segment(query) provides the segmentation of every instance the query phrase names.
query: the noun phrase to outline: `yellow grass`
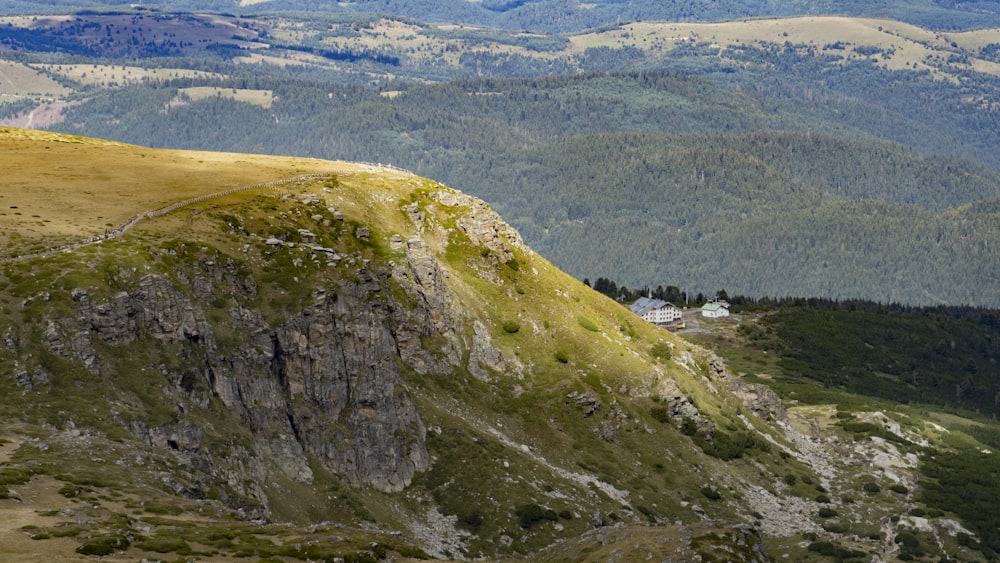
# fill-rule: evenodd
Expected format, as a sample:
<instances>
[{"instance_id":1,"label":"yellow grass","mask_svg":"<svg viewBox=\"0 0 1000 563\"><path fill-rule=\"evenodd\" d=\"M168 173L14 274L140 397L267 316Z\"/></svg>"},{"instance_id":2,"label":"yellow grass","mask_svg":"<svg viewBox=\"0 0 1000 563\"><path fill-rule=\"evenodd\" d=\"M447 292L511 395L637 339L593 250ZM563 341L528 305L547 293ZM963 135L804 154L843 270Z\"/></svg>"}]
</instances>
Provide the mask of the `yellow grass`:
<instances>
[{"instance_id":1,"label":"yellow grass","mask_svg":"<svg viewBox=\"0 0 1000 563\"><path fill-rule=\"evenodd\" d=\"M54 74L60 75L85 85L121 86L150 81L163 81L178 78L222 78L219 74L193 70L176 68L144 68L136 66L83 64L45 64L38 67Z\"/></svg>"},{"instance_id":2,"label":"yellow grass","mask_svg":"<svg viewBox=\"0 0 1000 563\"><path fill-rule=\"evenodd\" d=\"M67 242L103 233L108 228L119 225L141 212L158 209L176 202L245 185L283 179L302 174L332 172L348 169L350 165L312 159L194 151L156 150L87 138L59 135L31 130L0 127L0 151L4 156L4 179L0 197L0 247L7 247L13 240L30 241Z\"/></svg>"},{"instance_id":3,"label":"yellow grass","mask_svg":"<svg viewBox=\"0 0 1000 563\"><path fill-rule=\"evenodd\" d=\"M197 101L215 96L219 96L253 104L266 108L270 108L273 102L273 98L272 91L268 90L241 89L231 88L208 87L191 87L180 89L179 92L193 101Z\"/></svg>"},{"instance_id":4,"label":"yellow grass","mask_svg":"<svg viewBox=\"0 0 1000 563\"><path fill-rule=\"evenodd\" d=\"M0 97L60 97L72 92L54 80L35 70L23 64L0 60Z\"/></svg>"},{"instance_id":5,"label":"yellow grass","mask_svg":"<svg viewBox=\"0 0 1000 563\"><path fill-rule=\"evenodd\" d=\"M848 45L844 50L825 50L824 54L840 55L846 59L863 57L855 51L858 46L873 46L895 51L890 58L878 57L881 65L893 69L911 68L922 69L934 69L954 51L952 41L975 54L983 46L992 42L1000 42L1000 29L948 34L935 32L896 21L865 18L831 17L805 17L732 21L719 23L688 23L644 22L625 25L612 31L582 34L571 37L573 51L580 52L589 47L605 46L615 48L630 46L655 54L657 50L668 52L676 47L677 42L705 42L719 46L762 43L785 43L813 45L817 48L840 41ZM972 66L976 71L994 74L1000 73L1000 67L977 60ZM928 57L939 57L939 61L928 60Z\"/></svg>"}]
</instances>

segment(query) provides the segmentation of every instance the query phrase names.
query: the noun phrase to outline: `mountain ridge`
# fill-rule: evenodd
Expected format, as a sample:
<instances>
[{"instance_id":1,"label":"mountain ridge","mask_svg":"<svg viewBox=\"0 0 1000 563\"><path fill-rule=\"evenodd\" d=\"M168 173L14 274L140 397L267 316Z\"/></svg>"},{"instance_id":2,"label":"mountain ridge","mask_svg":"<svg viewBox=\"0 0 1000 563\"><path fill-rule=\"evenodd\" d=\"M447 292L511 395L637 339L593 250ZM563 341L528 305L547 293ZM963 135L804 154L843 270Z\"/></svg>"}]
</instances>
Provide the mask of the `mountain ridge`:
<instances>
[{"instance_id":1,"label":"mountain ridge","mask_svg":"<svg viewBox=\"0 0 1000 563\"><path fill-rule=\"evenodd\" d=\"M13 516L0 534L0 552L26 560L178 556L214 561L247 555L281 560L544 559L563 556L597 561L612 551L631 555L759 561L782 556L815 561L827 550L892 557L916 527L904 515L914 497L890 491L917 488L917 443L938 439L932 427L879 403L848 405L788 405L768 387L734 373L716 354L648 323L551 266L483 201L410 173L374 165L162 150L113 144L114 170L99 167L106 146L85 139L4 129L0 138L22 162L49 158L56 142L74 142L59 162L73 171L73 158L92 164L112 193L131 177L128 167L156 159L161 167L201 170L206 174L176 193L138 194L136 206L144 199L186 201L244 184L236 179L264 171L272 178L325 174L201 200L139 223L118 238L2 265L0 284L0 390L17 401L0 402L6 460L0 467L0 510ZM955 538L973 532L943 511L927 527L947 553L975 558L978 552ZM24 252L55 241L2 214L4 232ZM93 179L77 170L54 181L68 198ZM64 204L52 197L33 208L37 222ZM91 211L97 227L107 211L98 197ZM53 176L31 176L37 184L54 184ZM878 531L869 530L869 517L882 521Z\"/></svg>"}]
</instances>

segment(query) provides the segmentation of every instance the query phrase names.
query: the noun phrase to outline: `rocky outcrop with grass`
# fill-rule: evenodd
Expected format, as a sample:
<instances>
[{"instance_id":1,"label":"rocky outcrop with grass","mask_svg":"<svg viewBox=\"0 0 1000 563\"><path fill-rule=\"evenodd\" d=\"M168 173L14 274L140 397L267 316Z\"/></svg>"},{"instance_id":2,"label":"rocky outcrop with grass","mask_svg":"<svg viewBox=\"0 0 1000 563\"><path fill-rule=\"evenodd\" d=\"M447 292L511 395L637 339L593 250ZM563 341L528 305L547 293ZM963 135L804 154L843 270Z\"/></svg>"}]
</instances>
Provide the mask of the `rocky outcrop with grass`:
<instances>
[{"instance_id":1,"label":"rocky outcrop with grass","mask_svg":"<svg viewBox=\"0 0 1000 563\"><path fill-rule=\"evenodd\" d=\"M169 392L178 401L209 401L209 396L198 397L200 389L219 399L258 440L258 447L270 453L291 478L306 482L313 478L305 455L313 456L352 485L367 485L386 492L402 490L417 472L428 468L424 426L412 401L401 385L397 330L411 332L379 275L363 275L360 282L343 282L313 296L313 302L275 328L250 311L230 310L239 331L238 345L222 351L198 297L210 301L220 295L236 295L252 286L252 280L241 276L227 277L225 265L201 264L200 274L180 288L162 275L145 275L132 291L124 291L106 301L94 303L84 289L74 290L75 319L48 324L45 343L52 351L81 362L94 369L113 369L113 363L96 359L95 345L113 353L127 353L128 346L139 339L150 339L169 345L184 345L195 373L164 373L175 385ZM188 429L179 438L174 426L150 428L130 425L147 442L185 451L202 449L199 431Z\"/></svg>"}]
</instances>

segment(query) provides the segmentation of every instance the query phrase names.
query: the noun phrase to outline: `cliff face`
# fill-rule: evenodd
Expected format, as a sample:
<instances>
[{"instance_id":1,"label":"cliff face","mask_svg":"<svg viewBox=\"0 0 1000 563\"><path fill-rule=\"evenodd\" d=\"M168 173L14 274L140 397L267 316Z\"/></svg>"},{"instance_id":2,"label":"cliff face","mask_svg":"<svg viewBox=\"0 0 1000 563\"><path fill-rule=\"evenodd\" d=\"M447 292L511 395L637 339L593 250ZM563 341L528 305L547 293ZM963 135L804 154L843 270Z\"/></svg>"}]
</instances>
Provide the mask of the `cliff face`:
<instances>
[{"instance_id":1,"label":"cliff face","mask_svg":"<svg viewBox=\"0 0 1000 563\"><path fill-rule=\"evenodd\" d=\"M145 274L114 296L96 301L84 287L72 290L73 317L48 321L42 342L51 352L81 363L93 373L113 379L118 367L113 359L144 340L183 350L185 370L174 372L162 362L141 368L161 372L172 385L165 390L177 406L177 422L158 426L123 418L123 424L148 444L180 451L187 463L222 481L233 482L230 472L203 444L206 431L185 421L185 403L207 407L216 398L254 437L253 449L245 454L272 460L289 479L305 483L313 481L313 461L353 486L369 486L384 492L400 491L429 466L425 426L402 380L401 365L418 373L450 376L458 366L483 379L508 367L502 352L492 345L490 331L484 323L463 318L445 278L447 274L421 236L428 216L415 205L406 208L416 233L392 239L405 253L405 260L387 265L351 258L350 275L330 277L278 324L269 323L252 305L270 297L260 295L260 285L251 268L232 259L204 253L170 272ZM482 202L458 193L440 192L435 197L443 206L464 209L457 223L460 230L503 263L513 259L511 243L523 249L518 235ZM258 489L242 488L240 494L258 498L266 516L268 500ZM224 322L209 322L219 303L225 301ZM444 344L431 352L421 342L436 338ZM225 345L220 345L216 325L231 333ZM404 307L393 295L397 287L407 299ZM266 466L254 463L258 476L267 478ZM357 229L355 237L371 237L369 229ZM21 376L29 386L32 376Z\"/></svg>"},{"instance_id":2,"label":"cliff face","mask_svg":"<svg viewBox=\"0 0 1000 563\"><path fill-rule=\"evenodd\" d=\"M152 274L141 277L136 288L95 304L84 289L73 292L77 318L50 325L45 344L53 351L80 361L98 373L106 364L94 351L102 344L113 352L127 354L130 345L147 337L168 345L186 344L191 365L200 366L197 376L257 439L256 448L270 452L290 478L307 482L312 479L307 454L353 485L368 485L383 491L399 491L428 466L424 425L400 378L401 349L428 329L414 329L412 315L397 307L386 284L387 271L374 274L362 271L358 281L345 281L315 294L312 302L278 326L271 326L259 315L240 307L228 311L239 329L240 341L236 347L220 353L215 332L197 295L207 302L221 295L253 297L255 283L246 271L234 276L227 265L203 264L203 275L188 281L187 287L178 287L163 275ZM176 400L201 400L189 375L168 373ZM199 432L186 431L182 436L161 440L178 450L196 451L202 448ZM144 429L139 433L151 442L163 429ZM427 310L419 308L412 314L427 317ZM418 358L422 353L410 350L405 355Z\"/></svg>"},{"instance_id":3,"label":"cliff face","mask_svg":"<svg viewBox=\"0 0 1000 563\"><path fill-rule=\"evenodd\" d=\"M38 305L39 317L9 324L3 341L15 364L15 381L22 391L44 397L76 379L78 385L101 385L115 423L147 446L171 454L181 471L167 479L173 492L191 498L217 497L247 518L270 519L277 499L267 486L282 480L311 486L322 471L352 486L388 493L400 492L431 465L425 424L402 377L403 370L450 379L458 368L484 380L508 366L502 352L493 346L488 325L466 314L450 286L436 250L426 241L457 232L496 257L485 263L494 265L514 259L509 241L524 248L516 233L481 201L447 190L432 193L423 210L417 203L399 206L407 218L393 235L352 221L310 189L299 195L267 198L266 212L279 205L281 218L291 226L305 217L314 231L271 223L264 226L277 236L263 237L236 228L243 256L234 256L213 246L182 242L139 249L142 260L119 260L116 249L107 253L103 280L70 287L65 295L40 292L24 301ZM374 259L366 246L373 237L385 237L396 260ZM433 212L435 204L454 210L447 229ZM271 301L298 292L276 315ZM38 360L47 353L62 358L62 364ZM44 353L32 350L35 329ZM222 406L228 422L212 410Z\"/></svg>"}]
</instances>

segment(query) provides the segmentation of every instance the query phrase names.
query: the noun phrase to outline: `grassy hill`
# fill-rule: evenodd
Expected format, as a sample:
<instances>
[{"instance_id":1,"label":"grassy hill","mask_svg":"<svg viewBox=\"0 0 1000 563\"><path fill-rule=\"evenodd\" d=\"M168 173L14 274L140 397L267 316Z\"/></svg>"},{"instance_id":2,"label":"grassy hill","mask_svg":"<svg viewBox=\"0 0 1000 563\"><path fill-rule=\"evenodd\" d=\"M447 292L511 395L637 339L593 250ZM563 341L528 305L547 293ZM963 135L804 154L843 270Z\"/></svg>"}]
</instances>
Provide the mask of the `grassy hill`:
<instances>
[{"instance_id":1,"label":"grassy hill","mask_svg":"<svg viewBox=\"0 0 1000 563\"><path fill-rule=\"evenodd\" d=\"M635 318L627 309L575 281L528 248L485 204L427 179L377 165L236 154L171 151L4 128L0 142L16 163L50 173L20 175L21 205L65 228L53 235L6 214L3 233L15 243L2 262L0 387L11 400L0 403L3 430L0 552L16 561L193 557L214 562L239 556L284 561L331 558L362 560L470 557L596 560L615 553L759 561L784 555L803 562L915 552L983 560L993 545L987 535L960 526L948 483L923 494L915 456L929 446L962 455L966 450L943 436L973 436L968 418L925 420L916 409L827 391L824 400L781 406L778 397L737 377L712 352ZM164 206L119 235L87 244L95 231ZM414 465L399 465L383 446L397 443ZM370 434L397 419L410 420L383 437ZM358 467L338 462L351 451L362 454ZM852 455L826 450L834 436ZM704 328L726 335L726 322ZM70 205L79 219L59 218ZM61 167L42 167L52 153ZM856 459L879 459L876 470ZM928 524L914 524L917 506ZM738 356L768 357L747 348ZM25 195L47 187L44 199ZM894 428L888 435L871 420Z\"/></svg>"}]
</instances>

